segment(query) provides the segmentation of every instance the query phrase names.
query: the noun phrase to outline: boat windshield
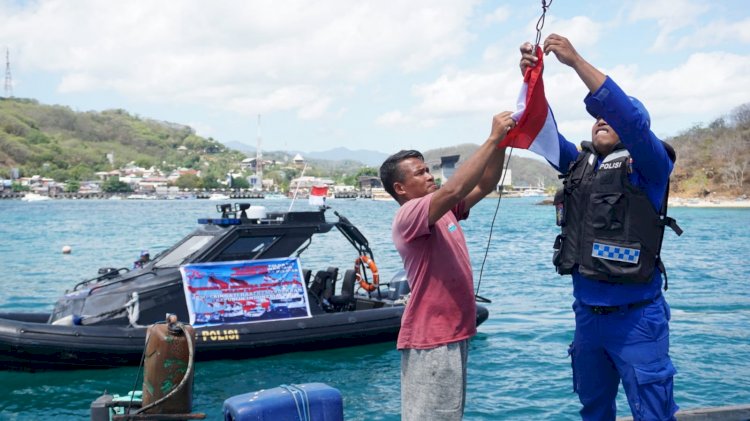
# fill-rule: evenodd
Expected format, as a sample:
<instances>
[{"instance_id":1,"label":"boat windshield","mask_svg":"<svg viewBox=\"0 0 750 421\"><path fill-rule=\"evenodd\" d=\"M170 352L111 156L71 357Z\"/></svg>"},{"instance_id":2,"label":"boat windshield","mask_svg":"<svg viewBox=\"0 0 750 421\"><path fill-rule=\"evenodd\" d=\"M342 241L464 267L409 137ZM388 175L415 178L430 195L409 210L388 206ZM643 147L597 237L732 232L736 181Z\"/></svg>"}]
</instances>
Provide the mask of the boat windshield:
<instances>
[{"instance_id":1,"label":"boat windshield","mask_svg":"<svg viewBox=\"0 0 750 421\"><path fill-rule=\"evenodd\" d=\"M275 236L242 236L237 238L224 248L218 256L213 260L218 261L247 260L256 259L276 242L281 237L277 235Z\"/></svg>"},{"instance_id":2,"label":"boat windshield","mask_svg":"<svg viewBox=\"0 0 750 421\"><path fill-rule=\"evenodd\" d=\"M173 267L181 265L186 257L187 257L199 250L215 237L214 236L206 235L197 235L189 238L170 252L161 257L157 263L155 263L155 267L159 268L166 267Z\"/></svg>"}]
</instances>

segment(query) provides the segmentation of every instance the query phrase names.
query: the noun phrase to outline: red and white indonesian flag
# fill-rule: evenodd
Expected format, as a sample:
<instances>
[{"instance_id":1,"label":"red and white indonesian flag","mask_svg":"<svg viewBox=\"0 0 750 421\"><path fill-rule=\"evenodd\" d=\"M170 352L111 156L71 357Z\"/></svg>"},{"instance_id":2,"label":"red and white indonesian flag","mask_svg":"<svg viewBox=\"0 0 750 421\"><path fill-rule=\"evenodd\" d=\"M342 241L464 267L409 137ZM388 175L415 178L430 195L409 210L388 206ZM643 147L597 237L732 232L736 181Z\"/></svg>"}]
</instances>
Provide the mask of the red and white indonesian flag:
<instances>
[{"instance_id":1,"label":"red and white indonesian flag","mask_svg":"<svg viewBox=\"0 0 750 421\"><path fill-rule=\"evenodd\" d=\"M560 156L560 150L557 127L553 114L546 100L542 76L543 70L543 54L541 48L536 46L536 55L538 59L536 66L527 68L524 77L524 82L518 97L517 110L512 117L517 123L500 143L499 147L507 146L529 150L542 156L554 165L558 165Z\"/></svg>"},{"instance_id":2,"label":"red and white indonesian flag","mask_svg":"<svg viewBox=\"0 0 750 421\"><path fill-rule=\"evenodd\" d=\"M310 191L309 198L309 204L315 206L325 206L325 201L327 194L328 186L323 186L313 186Z\"/></svg>"}]
</instances>

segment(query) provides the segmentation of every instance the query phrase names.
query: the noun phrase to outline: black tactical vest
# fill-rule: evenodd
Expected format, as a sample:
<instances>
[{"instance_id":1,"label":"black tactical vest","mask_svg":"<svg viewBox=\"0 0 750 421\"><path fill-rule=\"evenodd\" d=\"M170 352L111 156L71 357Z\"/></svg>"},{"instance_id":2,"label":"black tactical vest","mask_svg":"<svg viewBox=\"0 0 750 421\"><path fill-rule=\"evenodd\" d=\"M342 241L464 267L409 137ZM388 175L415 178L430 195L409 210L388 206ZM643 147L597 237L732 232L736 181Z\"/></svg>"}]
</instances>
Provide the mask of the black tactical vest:
<instances>
[{"instance_id":1,"label":"black tactical vest","mask_svg":"<svg viewBox=\"0 0 750 421\"><path fill-rule=\"evenodd\" d=\"M665 224L679 229L671 218L666 217L666 195L661 211L657 213L644 191L629 183L628 174L631 170L630 153L619 143L595 172L598 156L590 142L582 142L582 151L564 176L563 189L556 195L554 203L557 209L558 223L563 231L555 241L554 265L560 275L570 274L576 265L583 276L591 279L621 283L646 283L651 281L655 266L665 273L659 257Z\"/></svg>"}]
</instances>

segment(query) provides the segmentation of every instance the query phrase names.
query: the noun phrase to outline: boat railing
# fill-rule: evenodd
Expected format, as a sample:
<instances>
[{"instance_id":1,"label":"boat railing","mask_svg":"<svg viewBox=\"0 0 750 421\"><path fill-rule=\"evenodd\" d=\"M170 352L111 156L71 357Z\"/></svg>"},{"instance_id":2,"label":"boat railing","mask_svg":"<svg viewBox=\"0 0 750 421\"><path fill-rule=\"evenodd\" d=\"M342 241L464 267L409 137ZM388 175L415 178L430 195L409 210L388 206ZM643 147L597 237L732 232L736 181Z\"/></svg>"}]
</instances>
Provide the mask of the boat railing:
<instances>
[{"instance_id":1,"label":"boat railing","mask_svg":"<svg viewBox=\"0 0 750 421\"><path fill-rule=\"evenodd\" d=\"M123 266L122 268L99 268L99 276L82 281L75 285L72 291L75 291L92 283L97 283L108 279L112 279L130 271L131 270Z\"/></svg>"}]
</instances>

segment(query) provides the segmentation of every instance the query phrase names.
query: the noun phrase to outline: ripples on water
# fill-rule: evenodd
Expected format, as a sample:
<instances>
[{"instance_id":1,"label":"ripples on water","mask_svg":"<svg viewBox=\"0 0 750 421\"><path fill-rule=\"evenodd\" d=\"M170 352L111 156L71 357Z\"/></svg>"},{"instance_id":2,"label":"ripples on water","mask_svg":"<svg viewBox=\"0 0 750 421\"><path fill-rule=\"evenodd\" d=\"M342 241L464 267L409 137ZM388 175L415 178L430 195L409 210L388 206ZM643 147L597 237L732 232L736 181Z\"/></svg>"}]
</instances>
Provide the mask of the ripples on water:
<instances>
[{"instance_id":1,"label":"ripples on water","mask_svg":"<svg viewBox=\"0 0 750 421\"><path fill-rule=\"evenodd\" d=\"M502 199L481 278L480 295L491 299L490 317L471 344L466 420L577 420L578 402L573 389L566 349L574 330L570 278L556 275L551 264L551 245L556 232L552 207L534 205L534 199ZM672 308L672 357L679 373L675 380L675 400L684 408L750 403L750 343L747 327L750 323L750 270L746 264L750 247L750 210L681 208L670 210L685 231L681 238L667 232L663 254L672 288L665 294ZM195 228L196 219L214 213L215 201L53 201L32 203L0 200L0 311L49 311L57 297L80 280L94 276L99 266L130 267L143 248L155 255ZM195 376L194 411L207 413L211 420L221 420L221 404L228 397L282 384L324 382L343 391L346 420L398 420L400 411L399 356L391 343L324 351L281 355L257 359L198 363ZM0 419L33 420L54 416L58 419L88 419L90 403L103 392L123 393L134 388L137 366L109 370L33 373L0 372ZM333 209L352 219L369 240L384 280L391 278L401 263L390 239L390 224L397 207L395 202L334 200L327 218L334 219ZM302 266L321 269L333 264L341 268L353 267L354 251L339 233L332 232L319 239L302 255ZM463 222L477 283L488 243L489 227L497 201L488 198L474 208L470 220ZM265 201L269 210L287 210L288 201ZM618 415L629 415L623 391L618 395ZM64 244L73 247L72 255L60 254ZM299 202L295 209L312 210L305 202Z\"/></svg>"}]
</instances>

